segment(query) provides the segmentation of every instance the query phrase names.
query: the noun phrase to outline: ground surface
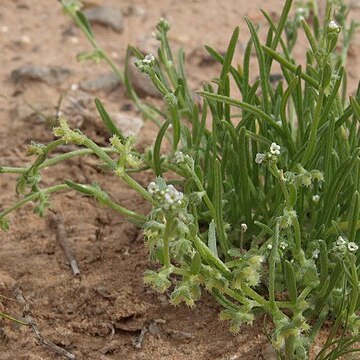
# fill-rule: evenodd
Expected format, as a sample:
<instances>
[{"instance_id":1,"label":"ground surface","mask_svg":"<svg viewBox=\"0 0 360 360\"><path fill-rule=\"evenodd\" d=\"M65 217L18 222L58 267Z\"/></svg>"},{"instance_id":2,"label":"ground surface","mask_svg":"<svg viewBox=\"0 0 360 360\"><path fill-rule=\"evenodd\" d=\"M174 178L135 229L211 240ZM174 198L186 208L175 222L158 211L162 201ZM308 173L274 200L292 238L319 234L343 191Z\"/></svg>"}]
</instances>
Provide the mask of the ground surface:
<instances>
[{"instance_id":1,"label":"ground surface","mask_svg":"<svg viewBox=\"0 0 360 360\"><path fill-rule=\"evenodd\" d=\"M252 327L245 327L237 337L230 334L227 325L218 321L218 307L207 294L195 309L169 306L165 295L160 296L142 283L142 273L151 266L139 230L112 211L99 207L93 200L71 193L54 195L52 210L43 220L32 213L32 206L27 206L11 216L11 229L6 233L0 233L0 296L0 311L18 315L22 314L22 305L14 297L21 291L30 312L43 336L76 355L78 359L172 359L207 359L212 360L261 359L267 340L262 334L262 318ZM62 94L61 110L73 116L71 120L100 143L105 144L107 135L93 109L92 98L98 96L111 112L122 118L130 117L130 126L138 116L126 97L123 87L118 87L111 91L82 91L77 84L109 71L104 64L78 63L75 55L90 48L87 42L68 17L63 14L59 3L54 0L3 0L0 9L0 50L1 56L0 79L0 164L18 166L29 161L25 156L25 147L32 140L44 143L53 139L50 123ZM210 79L218 69L208 58L202 48L206 43L221 51L225 50L233 28L237 25L241 25L241 38L235 58L240 61L248 33L243 20L245 14L257 23L262 19L259 7L265 8L276 18L280 15L282 1L190 0L150 0L136 1L96 0L88 3L111 5L122 10L124 28L122 34L100 25L94 26L99 42L118 63L123 64L127 43L135 44L145 51L154 50L151 34L159 17L165 17L174 25L169 38L176 47L186 47L189 76L194 90L201 88L201 81ZM95 158L83 158L46 170L42 185L47 186L69 179L80 182L98 182L117 200L126 206L144 213L148 210L143 202L111 175L102 173ZM62 358L37 341L31 330L26 327L17 327L6 321L0 320L0 359L57 359ZM24 65L61 66L70 70L71 74L56 81L50 78L49 82L28 80L16 82L10 75L12 71ZM50 221L53 213L61 214L80 268L81 277L74 277L56 238L56 232ZM16 200L14 185L15 176L0 175L0 208L5 208ZM154 130L147 123L139 132L140 146L145 147L153 142ZM350 76L356 76L355 60L358 50L355 42L350 60ZM133 345L143 329L148 330L139 350ZM153 179L149 174L138 179L144 186ZM355 82L350 80L351 89L355 89Z\"/></svg>"}]
</instances>

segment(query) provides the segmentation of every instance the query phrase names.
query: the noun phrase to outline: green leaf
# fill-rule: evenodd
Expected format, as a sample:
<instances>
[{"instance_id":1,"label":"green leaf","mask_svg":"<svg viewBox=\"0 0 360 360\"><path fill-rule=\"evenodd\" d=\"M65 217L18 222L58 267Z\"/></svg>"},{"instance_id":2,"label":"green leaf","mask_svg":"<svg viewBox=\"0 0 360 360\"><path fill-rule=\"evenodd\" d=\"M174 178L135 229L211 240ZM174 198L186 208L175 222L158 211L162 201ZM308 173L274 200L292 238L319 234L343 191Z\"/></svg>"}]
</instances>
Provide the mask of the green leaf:
<instances>
[{"instance_id":1,"label":"green leaf","mask_svg":"<svg viewBox=\"0 0 360 360\"><path fill-rule=\"evenodd\" d=\"M256 52L258 60L260 79L261 88L263 93L262 98L264 110L268 113L270 112L269 93L268 85L269 83L268 74L264 56L263 49L260 44L256 29L252 23L249 19L245 17L245 20L247 23Z\"/></svg>"},{"instance_id":2,"label":"green leaf","mask_svg":"<svg viewBox=\"0 0 360 360\"><path fill-rule=\"evenodd\" d=\"M193 258L191 262L190 271L190 272L192 275L196 275L200 272L201 266L201 258L199 254L197 253L196 253Z\"/></svg>"},{"instance_id":3,"label":"green leaf","mask_svg":"<svg viewBox=\"0 0 360 360\"><path fill-rule=\"evenodd\" d=\"M216 229L214 220L212 220L209 225L208 236L208 246L211 252L217 257L218 257L217 246L216 233Z\"/></svg>"},{"instance_id":4,"label":"green leaf","mask_svg":"<svg viewBox=\"0 0 360 360\"><path fill-rule=\"evenodd\" d=\"M91 37L94 37L91 26L88 20L84 14L79 10L80 11L76 11L76 16L79 22L84 28L84 30L86 30Z\"/></svg>"},{"instance_id":5,"label":"green leaf","mask_svg":"<svg viewBox=\"0 0 360 360\"><path fill-rule=\"evenodd\" d=\"M355 240L357 228L357 223L359 219L360 213L360 197L358 192L356 191L352 198L351 204L350 206L349 217L348 222L349 220L349 233L348 238L349 242L354 242Z\"/></svg>"},{"instance_id":6,"label":"green leaf","mask_svg":"<svg viewBox=\"0 0 360 360\"><path fill-rule=\"evenodd\" d=\"M166 131L169 126L171 122L170 120L166 120L160 128L155 141L153 153L154 165L156 176L160 176L162 175L162 171L161 164L162 162L160 158L160 153L162 141Z\"/></svg>"},{"instance_id":7,"label":"green leaf","mask_svg":"<svg viewBox=\"0 0 360 360\"><path fill-rule=\"evenodd\" d=\"M287 260L285 260L285 273L287 288L289 293L289 297L292 304L294 305L296 304L297 296L297 288L295 276L295 273L293 265Z\"/></svg>"},{"instance_id":8,"label":"green leaf","mask_svg":"<svg viewBox=\"0 0 360 360\"><path fill-rule=\"evenodd\" d=\"M237 42L239 35L239 27L236 27L233 33L229 44L226 53L223 63L222 70L221 69L220 79L223 80L230 70L231 64L234 54Z\"/></svg>"},{"instance_id":9,"label":"green leaf","mask_svg":"<svg viewBox=\"0 0 360 360\"><path fill-rule=\"evenodd\" d=\"M124 140L124 137L120 130L118 129L107 112L100 100L97 98L95 98L94 101L97 109L104 124L106 128L112 135L116 135L122 140Z\"/></svg>"},{"instance_id":10,"label":"green leaf","mask_svg":"<svg viewBox=\"0 0 360 360\"><path fill-rule=\"evenodd\" d=\"M227 97L222 95L216 94L206 91L199 91L198 94L208 99L222 102L236 107L247 110L249 112L258 116L269 124L282 136L284 136L282 129L279 126L269 115L259 108L244 102Z\"/></svg>"},{"instance_id":11,"label":"green leaf","mask_svg":"<svg viewBox=\"0 0 360 360\"><path fill-rule=\"evenodd\" d=\"M297 70L297 66L293 64L286 59L270 48L265 46L262 46L263 49L265 53L266 53L279 63L281 65L295 74ZM318 88L318 82L313 78L307 74L302 72L301 72L300 76L306 81L310 84L316 88Z\"/></svg>"},{"instance_id":12,"label":"green leaf","mask_svg":"<svg viewBox=\"0 0 360 360\"><path fill-rule=\"evenodd\" d=\"M356 118L359 122L360 120L360 106L358 102L354 97L350 96L350 103L355 115L356 115Z\"/></svg>"},{"instance_id":13,"label":"green leaf","mask_svg":"<svg viewBox=\"0 0 360 360\"><path fill-rule=\"evenodd\" d=\"M328 277L329 273L328 253L328 249L325 241L321 240L319 240L320 254L320 286L322 286L325 282Z\"/></svg>"}]
</instances>

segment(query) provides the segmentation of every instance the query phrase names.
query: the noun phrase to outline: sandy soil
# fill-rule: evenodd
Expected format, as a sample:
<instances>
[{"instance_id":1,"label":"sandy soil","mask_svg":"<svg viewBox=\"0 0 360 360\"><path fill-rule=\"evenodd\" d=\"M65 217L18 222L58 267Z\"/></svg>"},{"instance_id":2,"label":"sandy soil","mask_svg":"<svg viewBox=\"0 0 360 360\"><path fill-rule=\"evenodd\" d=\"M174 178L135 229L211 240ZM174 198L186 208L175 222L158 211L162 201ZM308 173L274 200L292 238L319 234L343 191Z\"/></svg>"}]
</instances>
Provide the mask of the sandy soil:
<instances>
[{"instance_id":1,"label":"sandy soil","mask_svg":"<svg viewBox=\"0 0 360 360\"><path fill-rule=\"evenodd\" d=\"M150 267L147 252L138 229L110 210L99 207L94 201L71 192L53 196L52 210L43 220L32 213L32 206L27 206L11 216L11 229L6 233L0 233L0 296L0 310L15 315L21 315L24 305L16 301L16 293L22 292L30 315L36 322L42 335L54 343L76 355L76 359L165 359L170 360L195 359L263 359L262 350L267 343L263 331L263 318L258 319L252 327L246 327L236 336L229 334L227 325L218 321L218 305L206 294L195 309L169 306L166 295L160 296L142 283L143 272ZM94 111L91 98L97 96L106 104L109 111L133 117L139 116L129 102L121 86L110 92L101 91L88 93L78 89L78 84L108 71L104 64L80 63L76 61L77 53L91 49L82 34L63 13L59 2L46 0L2 0L0 11L0 48L1 56L0 79L0 164L18 166L29 162L25 155L25 147L32 140L44 143L53 139L50 124L62 95L61 107L72 111L74 123L102 144L106 143L107 135ZM208 61L202 45L208 44L221 51L225 50L234 27L240 24L242 37L235 57L240 61L248 33L243 18L246 14L256 23L263 19L258 7L266 8L275 18L280 15L282 1L189 0L177 1L170 0L140 1L93 0L92 3L117 7L123 11L124 30L121 34L100 25L94 26L98 41L115 60L122 64L127 44L134 44L145 50L155 49L151 34L159 17L166 17L172 24L170 39L176 47L185 47L191 84L195 90L200 88L202 81L210 79L218 69L217 65ZM132 209L147 213L146 205L115 178L103 172L94 158L83 158L70 161L45 171L42 185L47 186L69 179L80 182L97 182L118 201ZM0 320L0 359L58 359L62 358L37 340L31 329ZM33 81L15 82L10 75L13 70L29 64L43 66L64 66L72 73L57 83ZM74 277L56 238L56 231L50 220L54 213L61 214L80 268L81 277ZM15 200L15 176L0 175L0 208L5 208ZM144 148L152 143L154 130L146 123L139 134L140 146ZM358 50L356 41L351 50L350 75L356 74L355 59ZM140 349L134 347L134 342L145 328L146 333ZM153 178L150 173L138 179L144 186ZM351 91L356 83L350 80Z\"/></svg>"}]
</instances>

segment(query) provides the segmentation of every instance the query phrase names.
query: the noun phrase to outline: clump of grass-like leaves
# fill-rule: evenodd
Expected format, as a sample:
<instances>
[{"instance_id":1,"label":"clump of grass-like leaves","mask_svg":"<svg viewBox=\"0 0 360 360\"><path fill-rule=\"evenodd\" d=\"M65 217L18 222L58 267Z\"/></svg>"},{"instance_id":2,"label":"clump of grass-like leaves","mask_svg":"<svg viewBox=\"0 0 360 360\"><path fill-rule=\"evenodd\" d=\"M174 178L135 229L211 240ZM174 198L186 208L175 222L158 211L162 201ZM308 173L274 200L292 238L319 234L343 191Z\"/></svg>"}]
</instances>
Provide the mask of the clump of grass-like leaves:
<instances>
[{"instance_id":1,"label":"clump of grass-like leaves","mask_svg":"<svg viewBox=\"0 0 360 360\"><path fill-rule=\"evenodd\" d=\"M329 340L318 358L332 360L350 350L360 326L359 272L360 212L360 136L359 132L360 108L360 91L347 99L345 66L347 50L357 23L346 24L347 7L340 1L328 1L323 19L319 18L315 0L303 8L297 8L293 17L288 16L293 1L286 1L278 25L263 11L269 27L265 44L260 43L256 26L246 18L251 35L241 65L233 66L238 60L233 58L240 30L235 28L225 56L207 46L207 52L222 65L219 77L204 85L204 89L198 92L203 98L202 107L195 103L186 79L183 50L174 56L167 39L170 26L164 19L158 23L156 36L160 44L157 56L142 54L132 46L128 48L124 73L119 69L98 45L88 22L80 10L78 1L63 1L64 8L81 28L95 49L84 57L105 60L124 83L130 96L145 116L160 126L154 146L142 155L133 149L134 139L123 137L97 98L96 103L100 115L111 135L109 148L100 147L79 130L72 130L62 115L54 132L58 139L47 145L31 144L28 150L37 157L33 164L23 168L0 167L0 172L19 173L17 190L26 196L0 214L2 229L8 229L7 215L27 202L36 201L35 211L42 215L49 204L49 194L62 190L75 190L95 198L142 226L152 259L160 264L158 271L146 271L145 282L161 292L169 291L172 304L185 303L192 307L206 288L223 307L220 318L229 321L231 331L237 332L243 323L252 323L256 313L265 312L274 324L271 339L280 356L289 359L307 359L311 345L326 319L337 318ZM47 188L41 187L41 170L72 157L96 154L107 168L152 204L152 210L146 217L117 204L98 186L69 181ZM136 63L138 70L147 74L164 98L164 109L159 109L142 102L132 87L128 69L130 58L133 54L139 59ZM304 31L310 45L306 53L306 67L297 66L292 54L299 28ZM132 172L150 169L154 172L154 181L145 189L130 176ZM48 156L56 147L68 143L79 145L80 149L53 157ZM250 74L250 59L252 51L256 53L259 77L252 82ZM272 66L275 61L281 66L282 78L275 86L272 81ZM334 340L336 332L343 325L350 332L340 340ZM165 136L171 142L171 150L163 155L161 151ZM210 128L205 125L208 118L212 119Z\"/></svg>"}]
</instances>

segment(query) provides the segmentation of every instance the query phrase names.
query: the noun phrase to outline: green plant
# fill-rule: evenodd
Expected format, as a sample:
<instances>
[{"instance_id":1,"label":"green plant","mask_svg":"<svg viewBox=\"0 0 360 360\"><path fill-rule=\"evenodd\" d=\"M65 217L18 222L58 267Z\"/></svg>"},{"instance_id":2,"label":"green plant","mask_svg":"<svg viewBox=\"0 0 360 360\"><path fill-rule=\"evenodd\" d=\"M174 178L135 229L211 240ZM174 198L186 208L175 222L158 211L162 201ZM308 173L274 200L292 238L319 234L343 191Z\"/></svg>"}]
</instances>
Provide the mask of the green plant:
<instances>
[{"instance_id":1,"label":"green plant","mask_svg":"<svg viewBox=\"0 0 360 360\"><path fill-rule=\"evenodd\" d=\"M360 118L360 91L347 100L345 63L348 46L357 24L346 25L347 9L341 1L328 1L323 22L319 19L315 0L297 9L293 18L288 17L292 1L286 0L278 25L274 23L267 13L263 12L269 26L265 45L261 45L255 25L246 18L251 37L246 47L242 66L231 66L240 29L235 29L224 57L211 47L205 47L210 55L222 65L220 76L204 86L204 90L198 92L204 99L201 109L194 101L186 79L183 50L174 57L167 39L170 26L164 19L158 23L156 36L160 44L157 58L150 54L145 56L132 46L127 49L125 72L121 72L98 45L88 22L80 10L78 1L62 1L64 8L81 28L95 50L81 57L105 60L124 83L130 96L145 116L160 126L153 148L140 155L133 148L134 138L124 138L98 99L96 104L104 124L111 134L110 147L100 147L80 131L71 129L62 114L53 134L59 139L47 145L31 144L28 151L37 157L32 165L21 168L0 167L0 173L18 173L17 191L25 197L0 214L2 229L8 229L7 214L28 202L36 202L35 211L41 215L49 205L49 195L55 191L74 190L94 198L122 214L143 228L152 259L161 265L157 271L146 271L145 282L161 292L170 291L170 301L174 304L184 303L193 307L204 287L224 307L219 318L229 321L231 331L237 332L243 323L251 323L257 313L265 312L274 324L270 339L280 356L289 359L306 359L312 343L327 318L336 318L334 330L326 346L331 345L337 329L344 324L352 335L359 332L359 255L358 251L360 219L360 138L358 122ZM64 184L41 188L41 170L70 158L88 154L96 154L112 173L119 177L154 207L146 217L116 204L98 185L78 184L66 179ZM147 74L164 98L165 109L159 109L141 101L132 87L128 69L131 54L138 57L137 68ZM305 32L311 48L306 53L306 67L297 66L291 52L296 43L299 27ZM131 177L131 172L152 169L156 179L145 189ZM78 144L81 148L49 159L48 154L61 144ZM250 78L250 58L253 47L258 60L259 76L253 83ZM270 81L273 61L280 65L283 79L275 85ZM241 95L241 101L231 96L230 79ZM165 137L172 149L162 152ZM338 343L346 350L351 344L344 341ZM212 120L210 129L205 122L210 116ZM337 41L342 32L343 42Z\"/></svg>"}]
</instances>

